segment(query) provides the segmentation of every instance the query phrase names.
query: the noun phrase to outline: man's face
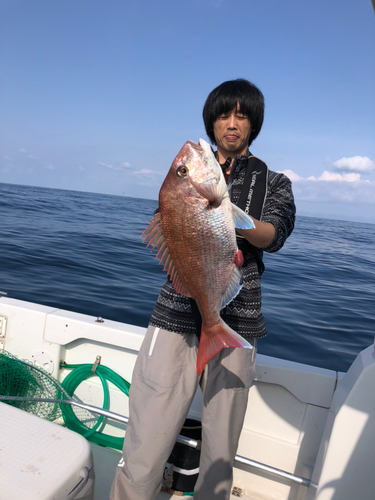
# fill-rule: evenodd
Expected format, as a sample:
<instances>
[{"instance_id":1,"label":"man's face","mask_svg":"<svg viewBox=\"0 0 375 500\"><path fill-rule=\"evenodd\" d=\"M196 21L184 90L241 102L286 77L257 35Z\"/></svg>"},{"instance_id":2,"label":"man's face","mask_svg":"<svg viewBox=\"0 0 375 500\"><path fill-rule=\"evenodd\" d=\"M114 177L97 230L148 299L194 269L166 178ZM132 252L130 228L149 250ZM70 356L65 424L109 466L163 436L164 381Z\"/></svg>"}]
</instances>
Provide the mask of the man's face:
<instances>
[{"instance_id":1,"label":"man's face","mask_svg":"<svg viewBox=\"0 0 375 500\"><path fill-rule=\"evenodd\" d=\"M213 128L215 139L219 152L224 156L234 156L238 154L243 154L247 149L251 132L251 125L248 117L240 113L238 102L236 107L229 112L220 116L214 123Z\"/></svg>"}]
</instances>

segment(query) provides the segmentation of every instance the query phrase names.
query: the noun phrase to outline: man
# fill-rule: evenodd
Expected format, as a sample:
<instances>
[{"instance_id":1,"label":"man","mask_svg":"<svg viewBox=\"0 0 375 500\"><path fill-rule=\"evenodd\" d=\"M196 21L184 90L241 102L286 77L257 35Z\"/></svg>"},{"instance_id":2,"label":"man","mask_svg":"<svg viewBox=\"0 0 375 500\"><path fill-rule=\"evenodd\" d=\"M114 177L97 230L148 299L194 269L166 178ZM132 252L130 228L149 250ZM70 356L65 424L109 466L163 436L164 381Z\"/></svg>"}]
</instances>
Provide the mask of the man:
<instances>
[{"instance_id":1,"label":"man","mask_svg":"<svg viewBox=\"0 0 375 500\"><path fill-rule=\"evenodd\" d=\"M249 389L255 374L255 355L257 338L267 335L261 310L260 276L264 268L262 261L262 251L274 252L281 248L294 227L295 208L290 181L286 176L269 171L263 162L250 154L248 147L261 131L264 113L264 98L259 89L245 79L225 82L211 92L204 106L203 117L207 134L213 144L217 146L216 156L230 187L231 200L246 211L253 218L255 229L238 231L238 244L244 255L244 284L239 294L222 312L224 321L253 345L254 349L225 348L209 361L200 378L196 372L196 360L199 341L198 335L200 318L194 301L178 294L169 280L163 286L151 317L149 326L135 366L130 393L130 413L123 451L111 492L111 500L155 500L161 485L164 468L187 414L199 383L203 393L202 416L202 442L199 477L194 492L194 500L229 500L233 474L232 468L245 415Z\"/></svg>"}]
</instances>

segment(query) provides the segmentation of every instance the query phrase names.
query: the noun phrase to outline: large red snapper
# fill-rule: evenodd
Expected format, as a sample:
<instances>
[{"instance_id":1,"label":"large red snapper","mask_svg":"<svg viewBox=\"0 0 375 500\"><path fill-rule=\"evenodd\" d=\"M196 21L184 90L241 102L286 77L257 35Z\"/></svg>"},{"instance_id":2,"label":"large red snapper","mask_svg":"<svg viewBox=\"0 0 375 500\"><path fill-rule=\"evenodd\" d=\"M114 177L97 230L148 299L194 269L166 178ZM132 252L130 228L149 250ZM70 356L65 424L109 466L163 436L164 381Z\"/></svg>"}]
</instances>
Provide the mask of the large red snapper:
<instances>
[{"instance_id":1,"label":"large red snapper","mask_svg":"<svg viewBox=\"0 0 375 500\"><path fill-rule=\"evenodd\" d=\"M243 263L243 256L236 243L235 228L250 229L254 227L254 223L248 215L230 202L226 183L220 166L217 162L208 143L201 139L198 144L188 140L174 160L160 190L159 197L159 209L142 235L148 244L158 248L156 257L160 259L177 292L185 296L194 298L202 317L202 327L197 359L197 371L200 376L206 363L222 349L226 347L245 347L252 348L250 344L227 325L220 316L220 310L238 294L242 285L242 274L240 267Z\"/></svg>"}]
</instances>

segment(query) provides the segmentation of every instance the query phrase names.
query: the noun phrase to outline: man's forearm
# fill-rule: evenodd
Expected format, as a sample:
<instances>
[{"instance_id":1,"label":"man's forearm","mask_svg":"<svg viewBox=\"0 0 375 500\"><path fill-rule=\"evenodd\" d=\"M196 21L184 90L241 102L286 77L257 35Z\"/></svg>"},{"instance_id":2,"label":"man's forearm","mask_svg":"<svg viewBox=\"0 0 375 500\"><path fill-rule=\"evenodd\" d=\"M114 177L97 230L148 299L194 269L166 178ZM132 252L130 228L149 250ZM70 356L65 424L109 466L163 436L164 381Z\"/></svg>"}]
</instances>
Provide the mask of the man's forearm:
<instances>
[{"instance_id":1,"label":"man's forearm","mask_svg":"<svg viewBox=\"0 0 375 500\"><path fill-rule=\"evenodd\" d=\"M247 230L243 230L237 229L236 231L242 236L250 243L254 246L258 248L263 248L271 244L275 236L275 227L270 223L266 222L262 222L252 217L252 219L255 225L255 228Z\"/></svg>"}]
</instances>

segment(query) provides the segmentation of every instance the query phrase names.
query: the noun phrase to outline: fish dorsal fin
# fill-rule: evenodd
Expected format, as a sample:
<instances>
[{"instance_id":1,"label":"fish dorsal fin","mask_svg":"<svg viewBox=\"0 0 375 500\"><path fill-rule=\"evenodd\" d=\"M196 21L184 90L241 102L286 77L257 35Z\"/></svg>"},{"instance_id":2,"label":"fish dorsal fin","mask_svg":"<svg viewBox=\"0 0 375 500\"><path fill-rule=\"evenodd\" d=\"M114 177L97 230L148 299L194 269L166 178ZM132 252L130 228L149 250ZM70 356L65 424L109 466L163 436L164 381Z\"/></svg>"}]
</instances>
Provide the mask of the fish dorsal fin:
<instances>
[{"instance_id":1,"label":"fish dorsal fin","mask_svg":"<svg viewBox=\"0 0 375 500\"><path fill-rule=\"evenodd\" d=\"M158 211L154 216L149 225L141 235L143 242L148 242L146 247L152 245L152 252L156 247L158 250L155 258L159 259L160 262L164 264L163 270L166 271L175 288L178 293L187 297L191 297L178 274L169 251L167 243L165 239L161 223L160 214Z\"/></svg>"},{"instance_id":2,"label":"fish dorsal fin","mask_svg":"<svg viewBox=\"0 0 375 500\"><path fill-rule=\"evenodd\" d=\"M172 279L171 277L171 280L175 289L179 294L190 298L191 296L187 290L185 286L181 280L177 272L176 271L174 278Z\"/></svg>"},{"instance_id":3,"label":"fish dorsal fin","mask_svg":"<svg viewBox=\"0 0 375 500\"><path fill-rule=\"evenodd\" d=\"M230 283L222 297L221 302L220 308L222 309L232 301L238 294L242 287L243 280L243 276L242 272L238 266L235 266Z\"/></svg>"},{"instance_id":4,"label":"fish dorsal fin","mask_svg":"<svg viewBox=\"0 0 375 500\"><path fill-rule=\"evenodd\" d=\"M145 229L141 235L141 238L143 238L143 243L148 242L147 247L152 244L153 244L152 250L157 246L156 241L163 233L161 223L160 217L160 213L158 211L153 217L150 222L146 229ZM156 236L156 240L154 239Z\"/></svg>"},{"instance_id":5,"label":"fish dorsal fin","mask_svg":"<svg viewBox=\"0 0 375 500\"><path fill-rule=\"evenodd\" d=\"M240 229L251 229L255 228L255 225L252 219L241 209L237 206L232 203L232 211L235 228Z\"/></svg>"}]
</instances>

